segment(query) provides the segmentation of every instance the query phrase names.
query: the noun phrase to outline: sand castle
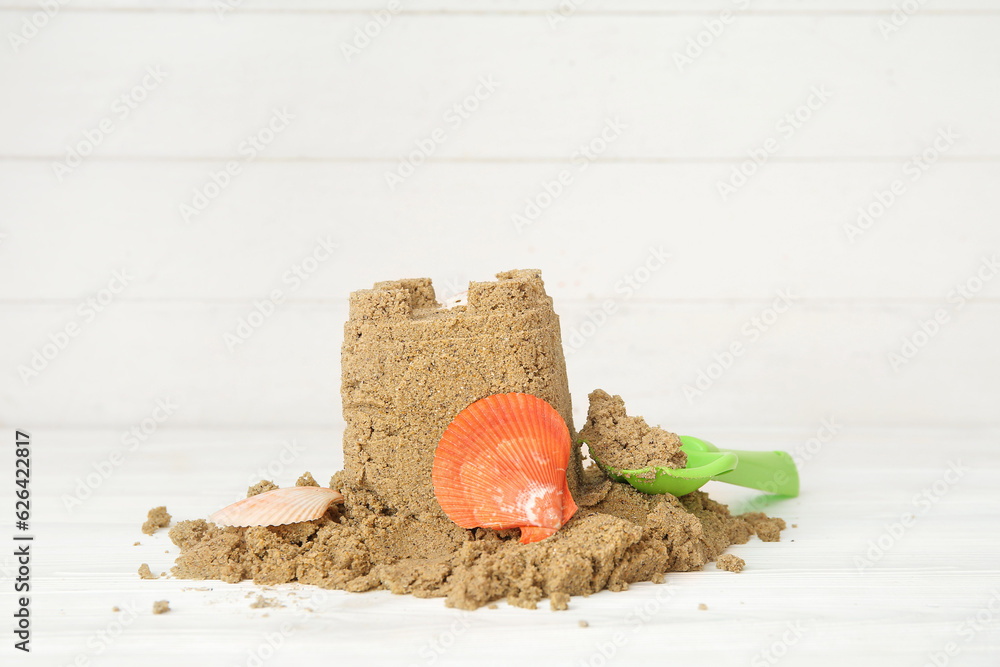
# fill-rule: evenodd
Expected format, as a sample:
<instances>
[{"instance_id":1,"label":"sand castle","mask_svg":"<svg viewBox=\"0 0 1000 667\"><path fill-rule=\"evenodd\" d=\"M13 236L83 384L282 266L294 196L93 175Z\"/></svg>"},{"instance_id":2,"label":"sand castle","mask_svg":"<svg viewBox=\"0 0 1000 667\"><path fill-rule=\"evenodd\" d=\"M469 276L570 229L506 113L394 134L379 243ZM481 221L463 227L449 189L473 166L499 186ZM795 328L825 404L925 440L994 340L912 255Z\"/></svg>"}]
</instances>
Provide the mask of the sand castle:
<instances>
[{"instance_id":1,"label":"sand castle","mask_svg":"<svg viewBox=\"0 0 1000 667\"><path fill-rule=\"evenodd\" d=\"M431 484L431 470L436 446L448 424L466 406L493 393L524 392L543 398L559 412L576 440L558 317L544 288L539 271L525 270L497 274L498 282L471 282L466 305L443 310L437 303L431 281L425 278L377 283L372 290L355 291L350 298L350 317L345 326L342 353L342 397L345 422L344 447L345 483L353 489L372 492L392 511L440 513ZM577 491L581 467L579 446L573 447L568 475L571 490Z\"/></svg>"},{"instance_id":2,"label":"sand castle","mask_svg":"<svg viewBox=\"0 0 1000 667\"><path fill-rule=\"evenodd\" d=\"M350 591L383 589L425 597L446 597L450 606L472 609L500 599L527 608L548 597L553 609L565 609L571 596L627 588L630 582L662 579L667 572L699 569L732 544L745 542L754 534L776 541L785 522L758 514L736 517L701 491L681 497L642 494L626 484L613 482L594 466L583 467L574 427L558 318L537 269L499 273L495 282L471 282L467 305L448 309L438 305L430 279L387 281L352 294L342 350L344 431L344 470L334 475L329 486L342 492L346 503L318 520L277 527L223 528L202 520L180 522L170 536L182 551L172 572L181 578L236 580L251 578L264 585L294 581ZM554 536L531 544L518 544L519 530L462 529L444 515L434 496L431 473L436 445L451 420L471 403L490 394L527 392L548 401L565 421L574 442L566 477L579 510ZM607 409L624 410L617 398L595 391L588 423L608 431ZM248 495L275 488L269 481L253 486ZM308 474L298 481L302 485L317 485Z\"/></svg>"}]
</instances>

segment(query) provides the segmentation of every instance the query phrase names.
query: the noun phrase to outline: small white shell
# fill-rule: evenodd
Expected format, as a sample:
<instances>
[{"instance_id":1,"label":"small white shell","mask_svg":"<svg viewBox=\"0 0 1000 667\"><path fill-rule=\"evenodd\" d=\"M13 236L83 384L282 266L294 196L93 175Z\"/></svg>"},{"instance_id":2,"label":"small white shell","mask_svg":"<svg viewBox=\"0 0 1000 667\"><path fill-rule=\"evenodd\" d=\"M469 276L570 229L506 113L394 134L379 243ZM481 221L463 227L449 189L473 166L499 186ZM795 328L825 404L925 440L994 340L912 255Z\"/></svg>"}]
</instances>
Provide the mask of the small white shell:
<instances>
[{"instance_id":1,"label":"small white shell","mask_svg":"<svg viewBox=\"0 0 1000 667\"><path fill-rule=\"evenodd\" d=\"M212 514L209 518L211 522L221 526L277 526L318 519L324 515L331 503L343 503L343 494L328 488L308 486L297 486L286 488L276 489L240 500Z\"/></svg>"},{"instance_id":2,"label":"small white shell","mask_svg":"<svg viewBox=\"0 0 1000 667\"><path fill-rule=\"evenodd\" d=\"M458 306L463 306L467 305L468 299L468 291L463 291L445 299L441 302L444 309L451 309Z\"/></svg>"}]
</instances>

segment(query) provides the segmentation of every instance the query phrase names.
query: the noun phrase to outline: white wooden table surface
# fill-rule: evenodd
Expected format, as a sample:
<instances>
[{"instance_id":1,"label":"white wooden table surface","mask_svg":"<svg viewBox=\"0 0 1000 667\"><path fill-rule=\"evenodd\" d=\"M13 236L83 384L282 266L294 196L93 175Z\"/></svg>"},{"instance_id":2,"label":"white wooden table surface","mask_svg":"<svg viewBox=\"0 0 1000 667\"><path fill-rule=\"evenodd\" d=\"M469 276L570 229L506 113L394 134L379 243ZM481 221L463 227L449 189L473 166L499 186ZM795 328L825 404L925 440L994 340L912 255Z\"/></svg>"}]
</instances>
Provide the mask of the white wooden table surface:
<instances>
[{"instance_id":1,"label":"white wooden table surface","mask_svg":"<svg viewBox=\"0 0 1000 667\"><path fill-rule=\"evenodd\" d=\"M298 434L291 464L280 464L285 435L276 431L197 431L163 434L154 445L138 449L81 504L66 512L61 497L90 465L94 449L111 446L118 433L41 428L33 434L37 500L33 610L35 614L34 654L16 663L66 665L81 657L99 665L178 664L197 653L197 664L226 665L251 664L250 652L269 654L268 638L282 645L265 664L283 665L321 659L348 665L370 658L376 664L508 664L513 659L532 664L631 664L670 649L670 664L922 665L952 643L959 649L949 665L994 665L1000 648L1000 572L996 478L1000 469L996 430L877 430L844 428L826 443L806 445L814 433L710 433L716 442L744 448L780 447L800 456L802 496L767 505L754 493L716 483L706 488L737 511L759 508L785 518L789 525L780 544L752 540L729 550L747 561L739 575L715 569L669 575L665 585L639 584L624 592L572 598L569 611L527 610L506 606L469 612L447 609L441 599L420 599L381 592L355 594L290 585L273 587L166 579L141 581L135 570L145 561L155 573L169 570L178 551L161 530L150 538L138 530L148 508L164 502L176 519L202 517L239 496L238 484L226 489L223 479L243 480L248 471L273 464L277 482L287 485L305 468L321 478L340 466L334 429ZM258 594L281 602L282 608L251 609ZM171 612L152 616L153 601L169 599ZM901 532L887 527L913 517ZM615 652L613 659L601 663L602 649Z\"/></svg>"},{"instance_id":2,"label":"white wooden table surface","mask_svg":"<svg viewBox=\"0 0 1000 667\"><path fill-rule=\"evenodd\" d=\"M0 2L0 425L33 433L34 651L26 657L2 641L2 665L149 664L279 665L308 660L424 665L481 663L768 665L1000 665L997 475L1000 471L1000 280L994 280L1000 244L996 187L1000 174L1000 7L996 0L622 0L400 0L310 0L73 0ZM167 571L176 552L163 532L148 538L137 530L149 508L164 503L176 517L207 516L262 476L287 485L308 468L321 480L340 467L339 351L348 292L385 279L431 275L442 297L504 269L540 267L562 321L575 418L582 425L588 392L597 387L622 394L631 413L732 447L788 449L801 458L803 496L766 508L792 523L782 543L734 546L748 568L738 575L712 569L571 602L567 613L507 608L460 614L434 600L284 587L264 592L286 606L251 610L257 586L137 579L139 563ZM0 614L13 613L12 549L4 548ZM104 480L98 473L134 428L148 431ZM392 189L385 178L430 140L414 171ZM750 492L718 487L711 493L739 510L754 507ZM825 420L837 423L836 434L809 448ZM238 342L232 339L261 308L269 313ZM0 455L0 479L13 480L13 454ZM886 552L868 567L857 565L880 540ZM966 470L954 485L943 481L953 461ZM169 598L173 612L153 617L151 604ZM6 509L14 490L6 481L0 491Z\"/></svg>"}]
</instances>

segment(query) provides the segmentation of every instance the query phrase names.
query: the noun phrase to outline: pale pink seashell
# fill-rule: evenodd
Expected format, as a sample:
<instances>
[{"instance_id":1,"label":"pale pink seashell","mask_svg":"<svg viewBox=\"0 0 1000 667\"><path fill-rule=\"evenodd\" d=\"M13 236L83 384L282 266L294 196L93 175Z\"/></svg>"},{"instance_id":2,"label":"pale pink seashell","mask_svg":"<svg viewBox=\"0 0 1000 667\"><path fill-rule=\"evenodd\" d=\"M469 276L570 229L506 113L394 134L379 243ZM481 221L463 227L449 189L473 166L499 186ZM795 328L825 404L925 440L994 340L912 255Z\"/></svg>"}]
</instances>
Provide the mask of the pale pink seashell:
<instances>
[{"instance_id":1,"label":"pale pink seashell","mask_svg":"<svg viewBox=\"0 0 1000 667\"><path fill-rule=\"evenodd\" d=\"M331 503L343 503L343 495L337 491L327 488L308 486L298 486L286 488L276 489L240 500L214 513L209 517L210 521L218 525L243 527L256 526L277 526L319 519L324 515Z\"/></svg>"}]
</instances>

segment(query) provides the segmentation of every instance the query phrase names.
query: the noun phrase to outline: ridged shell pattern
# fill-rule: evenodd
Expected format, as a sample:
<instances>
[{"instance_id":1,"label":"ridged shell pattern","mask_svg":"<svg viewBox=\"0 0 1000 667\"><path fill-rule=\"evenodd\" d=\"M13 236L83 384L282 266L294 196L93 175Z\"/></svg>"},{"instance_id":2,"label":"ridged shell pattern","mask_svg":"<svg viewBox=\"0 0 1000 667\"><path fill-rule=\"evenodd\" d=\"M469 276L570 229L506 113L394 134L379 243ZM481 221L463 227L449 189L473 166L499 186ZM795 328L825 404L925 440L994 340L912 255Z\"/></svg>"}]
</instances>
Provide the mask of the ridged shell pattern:
<instances>
[{"instance_id":1,"label":"ridged shell pattern","mask_svg":"<svg viewBox=\"0 0 1000 667\"><path fill-rule=\"evenodd\" d=\"M437 447L432 474L436 498L448 517L464 528L484 527L493 529L522 528L521 543L541 540L554 534L577 510L568 488L566 474L570 451L570 436L566 425L557 411L542 399L526 393L492 394L468 406L448 426Z\"/></svg>"},{"instance_id":2,"label":"ridged shell pattern","mask_svg":"<svg viewBox=\"0 0 1000 667\"><path fill-rule=\"evenodd\" d=\"M308 486L298 486L286 488L276 489L249 497L232 504L210 515L210 521L221 526L277 526L319 519L324 515L331 503L343 503L343 496L337 491L327 488Z\"/></svg>"}]
</instances>

